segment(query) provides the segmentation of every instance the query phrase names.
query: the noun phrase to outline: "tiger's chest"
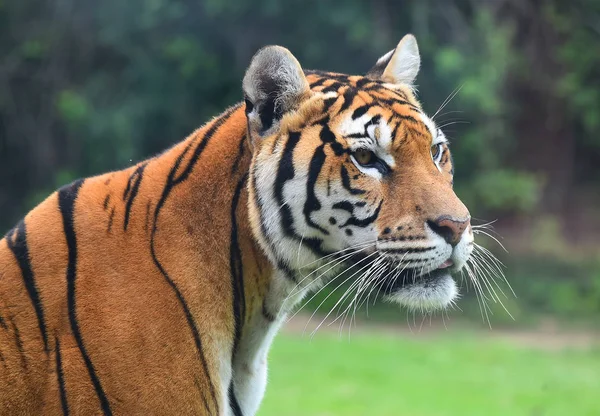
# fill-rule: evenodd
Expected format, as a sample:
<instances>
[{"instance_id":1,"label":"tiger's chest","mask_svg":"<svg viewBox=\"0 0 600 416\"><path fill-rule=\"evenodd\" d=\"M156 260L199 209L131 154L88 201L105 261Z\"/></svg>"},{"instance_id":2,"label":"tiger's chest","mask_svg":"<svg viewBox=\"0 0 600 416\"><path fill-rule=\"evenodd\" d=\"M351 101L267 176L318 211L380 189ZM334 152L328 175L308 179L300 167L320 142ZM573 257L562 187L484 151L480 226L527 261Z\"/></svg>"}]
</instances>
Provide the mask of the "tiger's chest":
<instances>
[{"instance_id":1,"label":"tiger's chest","mask_svg":"<svg viewBox=\"0 0 600 416\"><path fill-rule=\"evenodd\" d=\"M231 368L232 387L228 393L229 406L234 416L238 414L235 410L238 405L244 416L256 414L265 392L267 381L267 356L273 340L275 336L285 321L291 308L304 296L303 291L290 296L295 286L292 282L281 276L275 276L270 285L263 299L261 310L251 315L245 325L234 355Z\"/></svg>"}]
</instances>

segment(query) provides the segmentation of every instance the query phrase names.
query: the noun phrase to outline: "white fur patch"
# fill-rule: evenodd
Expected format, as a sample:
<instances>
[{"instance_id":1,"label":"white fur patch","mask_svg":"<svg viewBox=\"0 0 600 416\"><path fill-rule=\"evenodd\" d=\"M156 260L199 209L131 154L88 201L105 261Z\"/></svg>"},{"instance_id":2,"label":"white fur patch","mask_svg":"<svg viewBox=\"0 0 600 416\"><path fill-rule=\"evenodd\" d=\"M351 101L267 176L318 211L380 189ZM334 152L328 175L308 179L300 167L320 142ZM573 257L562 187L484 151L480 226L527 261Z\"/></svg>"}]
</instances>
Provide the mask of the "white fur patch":
<instances>
[{"instance_id":1,"label":"white fur patch","mask_svg":"<svg viewBox=\"0 0 600 416\"><path fill-rule=\"evenodd\" d=\"M386 300L397 303L410 309L422 312L427 312L448 307L458 298L458 290L455 282L451 276L448 274L440 277L433 281L426 281L414 283L399 290L388 296Z\"/></svg>"}]
</instances>

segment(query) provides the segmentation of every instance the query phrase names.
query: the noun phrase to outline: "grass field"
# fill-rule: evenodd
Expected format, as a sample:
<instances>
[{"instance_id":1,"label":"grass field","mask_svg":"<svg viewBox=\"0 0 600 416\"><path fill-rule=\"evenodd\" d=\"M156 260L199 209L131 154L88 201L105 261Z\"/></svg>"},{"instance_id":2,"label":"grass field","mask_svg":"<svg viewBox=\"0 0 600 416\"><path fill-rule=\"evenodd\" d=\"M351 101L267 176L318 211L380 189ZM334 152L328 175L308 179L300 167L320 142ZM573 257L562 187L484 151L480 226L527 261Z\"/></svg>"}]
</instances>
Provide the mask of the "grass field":
<instances>
[{"instance_id":1,"label":"grass field","mask_svg":"<svg viewBox=\"0 0 600 416\"><path fill-rule=\"evenodd\" d=\"M496 336L492 332L470 333L452 329L416 334L404 331L395 334L390 331L354 332L350 338L328 331L319 332L313 339L296 331L285 331L276 338L269 359L269 382L265 399L259 413L263 416L326 415L408 415L412 416L473 415L524 415L539 416L546 415L567 416L600 415L600 349L591 346L558 348L541 339L528 345Z\"/></svg>"}]
</instances>

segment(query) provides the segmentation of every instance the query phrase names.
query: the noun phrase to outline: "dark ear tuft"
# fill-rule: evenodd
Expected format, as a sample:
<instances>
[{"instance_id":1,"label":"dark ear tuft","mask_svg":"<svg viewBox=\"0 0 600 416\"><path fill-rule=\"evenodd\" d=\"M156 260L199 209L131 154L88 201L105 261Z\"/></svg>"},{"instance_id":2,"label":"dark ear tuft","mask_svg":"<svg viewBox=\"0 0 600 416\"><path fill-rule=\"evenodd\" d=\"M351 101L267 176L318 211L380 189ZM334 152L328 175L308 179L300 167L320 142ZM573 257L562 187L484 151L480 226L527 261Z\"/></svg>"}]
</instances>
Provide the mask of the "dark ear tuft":
<instances>
[{"instance_id":1,"label":"dark ear tuft","mask_svg":"<svg viewBox=\"0 0 600 416\"><path fill-rule=\"evenodd\" d=\"M285 48L277 46L268 46L258 51L254 56L243 80L243 89L245 97L246 109L250 133L264 136L273 133L283 115L287 112L296 109L309 90L309 86L302 69L295 57Z\"/></svg>"},{"instance_id":2,"label":"dark ear tuft","mask_svg":"<svg viewBox=\"0 0 600 416\"><path fill-rule=\"evenodd\" d=\"M369 78L378 80L382 77L385 70L391 59L395 49L393 49L387 53L379 58L374 66L367 72L366 76Z\"/></svg>"},{"instance_id":3,"label":"dark ear tuft","mask_svg":"<svg viewBox=\"0 0 600 416\"><path fill-rule=\"evenodd\" d=\"M254 106L250 100L249 100L246 96L244 100L245 106L245 110L246 114L251 113L254 107Z\"/></svg>"}]
</instances>

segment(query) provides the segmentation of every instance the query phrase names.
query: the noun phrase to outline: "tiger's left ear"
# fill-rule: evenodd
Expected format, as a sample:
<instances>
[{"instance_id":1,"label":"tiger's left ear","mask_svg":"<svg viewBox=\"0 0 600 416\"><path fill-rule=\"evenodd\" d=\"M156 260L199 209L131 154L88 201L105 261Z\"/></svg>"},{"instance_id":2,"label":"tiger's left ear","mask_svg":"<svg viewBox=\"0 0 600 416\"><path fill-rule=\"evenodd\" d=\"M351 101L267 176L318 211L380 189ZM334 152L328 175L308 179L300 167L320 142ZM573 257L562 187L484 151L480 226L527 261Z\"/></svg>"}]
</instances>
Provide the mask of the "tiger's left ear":
<instances>
[{"instance_id":1,"label":"tiger's left ear","mask_svg":"<svg viewBox=\"0 0 600 416\"><path fill-rule=\"evenodd\" d=\"M371 70L367 73L367 77L394 84L405 84L412 86L417 76L420 66L420 55L416 39L412 34L407 34L401 40L395 49L382 56Z\"/></svg>"},{"instance_id":2,"label":"tiger's left ear","mask_svg":"<svg viewBox=\"0 0 600 416\"><path fill-rule=\"evenodd\" d=\"M299 63L288 49L278 46L268 46L259 50L254 56L243 80L243 85L249 133L253 141L258 137L264 137L275 133L279 127L279 123L284 114L298 108L303 100L310 96L309 84Z\"/></svg>"}]
</instances>

